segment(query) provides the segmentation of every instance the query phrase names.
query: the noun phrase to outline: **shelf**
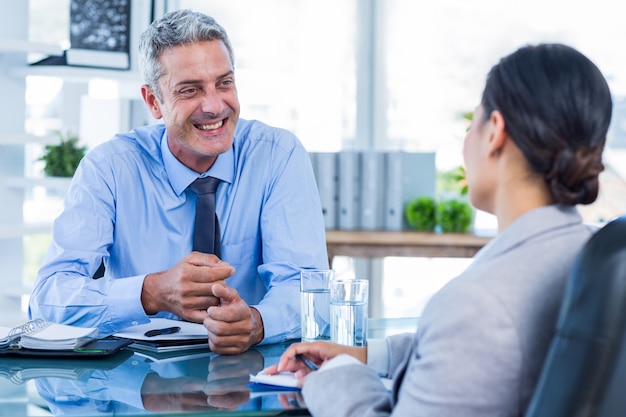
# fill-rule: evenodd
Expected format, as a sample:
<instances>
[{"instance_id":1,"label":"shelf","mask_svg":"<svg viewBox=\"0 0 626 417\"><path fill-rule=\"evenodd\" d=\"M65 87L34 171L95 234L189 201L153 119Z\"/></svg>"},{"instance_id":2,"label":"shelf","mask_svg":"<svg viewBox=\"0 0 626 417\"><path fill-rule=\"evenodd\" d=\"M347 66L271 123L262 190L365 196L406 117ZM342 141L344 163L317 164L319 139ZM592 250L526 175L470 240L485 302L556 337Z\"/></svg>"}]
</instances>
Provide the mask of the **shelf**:
<instances>
[{"instance_id":1,"label":"shelf","mask_svg":"<svg viewBox=\"0 0 626 417\"><path fill-rule=\"evenodd\" d=\"M27 177L9 177L4 179L4 183L9 187L16 188L31 188L37 186L43 186L47 188L65 192L68 188L72 178L52 177L29 178Z\"/></svg>"},{"instance_id":2,"label":"shelf","mask_svg":"<svg viewBox=\"0 0 626 417\"><path fill-rule=\"evenodd\" d=\"M58 136L39 136L31 135L23 133L0 133L0 145L13 145L36 144L57 144L61 141Z\"/></svg>"},{"instance_id":3,"label":"shelf","mask_svg":"<svg viewBox=\"0 0 626 417\"><path fill-rule=\"evenodd\" d=\"M86 83L93 79L106 79L143 84L142 76L136 71L86 67L63 65L27 65L10 67L7 73L14 77L37 76L44 76L62 78L64 81ZM59 56L64 53L63 49L58 45L46 44L13 39L0 39L0 54L5 53L37 53L52 56L56 55Z\"/></svg>"},{"instance_id":4,"label":"shelf","mask_svg":"<svg viewBox=\"0 0 626 417\"><path fill-rule=\"evenodd\" d=\"M64 65L57 66L53 65L48 66L44 65L34 66L14 67L9 70L9 74L16 77L35 76L57 77L69 82L78 82L85 83L95 79L108 79L117 81L128 82L143 84L143 81L139 73L135 71L92 68L84 67L76 67Z\"/></svg>"},{"instance_id":5,"label":"shelf","mask_svg":"<svg viewBox=\"0 0 626 417\"><path fill-rule=\"evenodd\" d=\"M328 253L331 260L335 256L367 257L380 258L391 256L426 257L453 257L470 258L494 237L491 235L479 235L468 233L433 233L410 231L362 231L326 230L326 237Z\"/></svg>"},{"instance_id":6,"label":"shelf","mask_svg":"<svg viewBox=\"0 0 626 417\"><path fill-rule=\"evenodd\" d=\"M20 238L25 235L34 234L47 234L51 233L51 222L46 222L44 223L20 224L21 225L9 224L0 224L0 239L5 239Z\"/></svg>"},{"instance_id":7,"label":"shelf","mask_svg":"<svg viewBox=\"0 0 626 417\"><path fill-rule=\"evenodd\" d=\"M14 39L0 39L0 53L39 53L49 55L60 55L64 52L61 47L57 45L33 42Z\"/></svg>"}]
</instances>

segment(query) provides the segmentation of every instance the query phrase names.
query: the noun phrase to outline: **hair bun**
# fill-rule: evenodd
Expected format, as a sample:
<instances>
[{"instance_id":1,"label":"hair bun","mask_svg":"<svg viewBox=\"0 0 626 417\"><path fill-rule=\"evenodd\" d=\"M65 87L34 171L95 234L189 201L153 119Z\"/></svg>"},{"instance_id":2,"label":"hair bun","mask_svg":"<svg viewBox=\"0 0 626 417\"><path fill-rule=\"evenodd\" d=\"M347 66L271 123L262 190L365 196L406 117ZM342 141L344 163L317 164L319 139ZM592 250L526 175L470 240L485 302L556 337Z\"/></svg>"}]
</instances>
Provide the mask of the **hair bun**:
<instances>
[{"instance_id":1,"label":"hair bun","mask_svg":"<svg viewBox=\"0 0 626 417\"><path fill-rule=\"evenodd\" d=\"M571 149L567 148L560 151L556 156L551 170L546 176L546 180L549 187L558 202L574 205L579 204L591 204L597 197L599 189L599 174L604 170L601 149L583 148L579 149L574 152Z\"/></svg>"}]
</instances>

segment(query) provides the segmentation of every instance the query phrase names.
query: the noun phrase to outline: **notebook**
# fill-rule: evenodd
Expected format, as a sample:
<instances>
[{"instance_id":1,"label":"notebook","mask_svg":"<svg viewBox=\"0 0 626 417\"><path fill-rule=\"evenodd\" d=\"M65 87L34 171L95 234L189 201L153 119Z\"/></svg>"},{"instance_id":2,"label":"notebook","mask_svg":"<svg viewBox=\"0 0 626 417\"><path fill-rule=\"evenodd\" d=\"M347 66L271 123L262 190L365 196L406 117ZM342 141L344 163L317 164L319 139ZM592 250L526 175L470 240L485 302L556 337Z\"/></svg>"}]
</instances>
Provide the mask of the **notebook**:
<instances>
[{"instance_id":1,"label":"notebook","mask_svg":"<svg viewBox=\"0 0 626 417\"><path fill-rule=\"evenodd\" d=\"M152 318L149 323L132 326L114 334L115 337L127 339L132 341L129 348L151 352L161 353L195 349L208 350L208 331L202 324L163 318ZM148 332L176 328L177 332L171 332L150 336Z\"/></svg>"},{"instance_id":2,"label":"notebook","mask_svg":"<svg viewBox=\"0 0 626 417\"><path fill-rule=\"evenodd\" d=\"M298 380L292 372L283 372L272 375L266 374L263 370L255 375L250 375L250 381L247 386L254 391L260 391L287 390L296 391L300 389L298 386ZM387 390L392 390L393 380L380 376L380 380Z\"/></svg>"},{"instance_id":3,"label":"notebook","mask_svg":"<svg viewBox=\"0 0 626 417\"><path fill-rule=\"evenodd\" d=\"M97 328L87 327L81 327L49 322L39 319L25 322L23 325L12 328L0 327L0 349L10 347L24 349L63 350L73 350L97 338L98 334Z\"/></svg>"},{"instance_id":4,"label":"notebook","mask_svg":"<svg viewBox=\"0 0 626 417\"><path fill-rule=\"evenodd\" d=\"M297 379L292 372L283 372L272 375L267 374L263 371L262 371L254 375L250 375L250 379L248 385L253 391L260 390L262 391L267 390L298 391L299 389Z\"/></svg>"},{"instance_id":5,"label":"notebook","mask_svg":"<svg viewBox=\"0 0 626 417\"><path fill-rule=\"evenodd\" d=\"M26 322L22 325L12 328L0 326L0 354L7 355L49 356L101 356L113 354L130 343L127 341L110 338L98 339L98 328L74 326L49 322L39 319Z\"/></svg>"},{"instance_id":6,"label":"notebook","mask_svg":"<svg viewBox=\"0 0 626 417\"><path fill-rule=\"evenodd\" d=\"M20 348L28 349L63 350L74 350L97 338L99 329L95 328L80 327L53 323L47 323L47 325L34 332L29 333L21 336L18 343Z\"/></svg>"}]
</instances>

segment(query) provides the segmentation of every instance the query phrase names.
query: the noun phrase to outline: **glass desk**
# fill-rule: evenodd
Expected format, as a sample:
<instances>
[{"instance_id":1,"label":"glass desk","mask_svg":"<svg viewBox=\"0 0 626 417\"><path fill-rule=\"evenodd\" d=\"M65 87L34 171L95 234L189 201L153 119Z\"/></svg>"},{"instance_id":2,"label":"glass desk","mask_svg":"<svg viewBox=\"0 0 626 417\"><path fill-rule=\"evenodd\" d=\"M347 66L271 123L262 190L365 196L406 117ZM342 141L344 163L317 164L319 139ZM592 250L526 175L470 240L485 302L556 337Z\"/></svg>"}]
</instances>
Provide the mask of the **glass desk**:
<instances>
[{"instance_id":1,"label":"glass desk","mask_svg":"<svg viewBox=\"0 0 626 417\"><path fill-rule=\"evenodd\" d=\"M115 415L128 416L151 415L182 416L298 416L309 415L299 393L253 392L246 386L249 376L276 362L289 343L255 347L240 355L217 355L208 351L196 350L166 354L149 354L125 349L110 357L83 359L49 359L0 356L0 416L100 416ZM368 331L371 338L378 338L401 332L413 332L417 325L417 318L370 319Z\"/></svg>"}]
</instances>

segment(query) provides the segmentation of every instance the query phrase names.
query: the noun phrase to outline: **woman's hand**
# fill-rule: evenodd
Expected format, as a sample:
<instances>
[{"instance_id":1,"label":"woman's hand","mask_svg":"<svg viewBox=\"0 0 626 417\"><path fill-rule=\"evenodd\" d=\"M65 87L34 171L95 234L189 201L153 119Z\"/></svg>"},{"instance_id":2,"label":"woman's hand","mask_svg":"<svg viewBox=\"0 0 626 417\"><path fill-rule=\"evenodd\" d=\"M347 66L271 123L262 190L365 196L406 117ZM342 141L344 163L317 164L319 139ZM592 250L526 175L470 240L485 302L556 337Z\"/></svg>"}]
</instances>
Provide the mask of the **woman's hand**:
<instances>
[{"instance_id":1,"label":"woman's hand","mask_svg":"<svg viewBox=\"0 0 626 417\"><path fill-rule=\"evenodd\" d=\"M296 377L299 379L305 378L311 370L304 362L296 356L301 354L319 366L321 366L327 361L340 354L349 354L365 364L367 360L367 348L363 347L353 347L322 341L317 341L308 343L294 343L283 353L277 364L267 367L264 372L268 374L274 374L286 371L294 372Z\"/></svg>"}]
</instances>

